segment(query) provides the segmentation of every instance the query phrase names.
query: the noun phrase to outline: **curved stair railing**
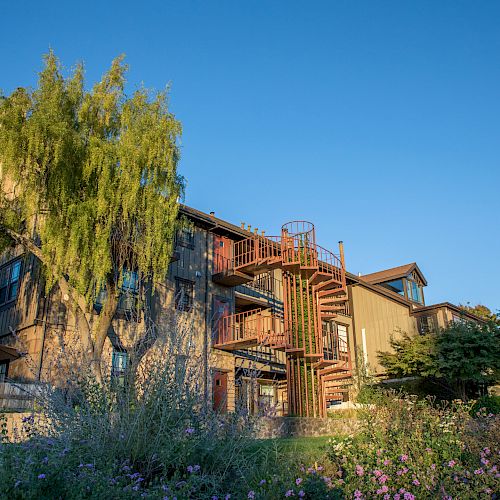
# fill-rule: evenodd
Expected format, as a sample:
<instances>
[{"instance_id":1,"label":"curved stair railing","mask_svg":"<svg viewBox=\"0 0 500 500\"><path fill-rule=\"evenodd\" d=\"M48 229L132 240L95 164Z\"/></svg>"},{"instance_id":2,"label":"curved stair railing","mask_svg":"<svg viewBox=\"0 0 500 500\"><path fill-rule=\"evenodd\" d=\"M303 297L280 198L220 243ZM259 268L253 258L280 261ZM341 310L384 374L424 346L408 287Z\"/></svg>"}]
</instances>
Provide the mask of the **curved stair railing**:
<instances>
[{"instance_id":1,"label":"curved stair railing","mask_svg":"<svg viewBox=\"0 0 500 500\"><path fill-rule=\"evenodd\" d=\"M340 386L351 376L351 362L349 348L346 341L337 337L336 359L326 359L323 344L323 323L333 319L346 308L347 299L346 279L343 258L316 244L314 224L306 221L294 221L283 225L281 236L266 236L256 235L234 243L231 257L224 262L226 270L237 271L251 279L255 276L279 267L283 271L285 319L263 314L260 309L221 318L214 347L228 349L238 345L264 345L278 349L284 349L287 354L287 373L288 385L298 385L289 391L289 406L294 414L324 416L326 412L326 401L341 398L345 389Z\"/></svg>"}]
</instances>

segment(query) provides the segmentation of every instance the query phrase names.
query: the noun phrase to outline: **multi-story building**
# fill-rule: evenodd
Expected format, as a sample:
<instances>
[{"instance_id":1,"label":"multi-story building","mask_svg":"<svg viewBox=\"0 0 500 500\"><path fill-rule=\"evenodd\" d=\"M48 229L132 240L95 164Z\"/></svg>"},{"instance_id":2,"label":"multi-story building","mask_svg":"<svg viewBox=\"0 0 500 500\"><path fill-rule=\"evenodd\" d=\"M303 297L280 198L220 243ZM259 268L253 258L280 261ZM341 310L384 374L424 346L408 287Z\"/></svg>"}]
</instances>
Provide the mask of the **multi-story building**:
<instances>
[{"instance_id":1,"label":"multi-story building","mask_svg":"<svg viewBox=\"0 0 500 500\"><path fill-rule=\"evenodd\" d=\"M366 363L376 375L383 375L383 369L378 363L377 352L390 349L390 337L401 332L417 334L436 330L459 318L478 319L450 303L425 306L423 289L428 283L415 263L362 276L346 273L341 241L338 255L317 245L314 226L306 221L284 224L280 236L269 237L244 225L240 227L183 205L180 212L192 223L178 235L175 251L165 281L157 286L148 303L151 318L159 325L166 324L174 313L190 319L197 358L201 360L203 397L220 411L232 411L239 405L251 412L260 411L309 416L323 416L328 405L349 399L348 383L357 363ZM70 309L58 290L46 292L38 260L18 246L0 257L0 383L10 380L36 382L46 378L51 351L70 341L76 325ZM129 271L124 280L120 304L107 339L106 357L112 374L122 374L135 338L146 326L144 315L137 306L142 291L135 273ZM99 315L101 300L98 298L91 314Z\"/></svg>"}]
</instances>

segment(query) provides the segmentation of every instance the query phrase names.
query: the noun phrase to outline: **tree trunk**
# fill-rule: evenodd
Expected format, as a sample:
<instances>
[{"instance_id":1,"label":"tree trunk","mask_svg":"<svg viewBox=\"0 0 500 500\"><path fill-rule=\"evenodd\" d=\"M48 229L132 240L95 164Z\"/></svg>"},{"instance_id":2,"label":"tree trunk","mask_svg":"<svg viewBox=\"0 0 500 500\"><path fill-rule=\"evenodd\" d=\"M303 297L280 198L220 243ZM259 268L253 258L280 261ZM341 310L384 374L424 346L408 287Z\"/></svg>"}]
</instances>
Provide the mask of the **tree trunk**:
<instances>
[{"instance_id":1,"label":"tree trunk","mask_svg":"<svg viewBox=\"0 0 500 500\"><path fill-rule=\"evenodd\" d=\"M107 284L107 298L102 308L96 325L93 331L94 336L93 355L91 368L96 380L101 385L103 381L102 362L102 356L104 345L106 339L118 306L118 298L115 284L112 279L108 279Z\"/></svg>"}]
</instances>

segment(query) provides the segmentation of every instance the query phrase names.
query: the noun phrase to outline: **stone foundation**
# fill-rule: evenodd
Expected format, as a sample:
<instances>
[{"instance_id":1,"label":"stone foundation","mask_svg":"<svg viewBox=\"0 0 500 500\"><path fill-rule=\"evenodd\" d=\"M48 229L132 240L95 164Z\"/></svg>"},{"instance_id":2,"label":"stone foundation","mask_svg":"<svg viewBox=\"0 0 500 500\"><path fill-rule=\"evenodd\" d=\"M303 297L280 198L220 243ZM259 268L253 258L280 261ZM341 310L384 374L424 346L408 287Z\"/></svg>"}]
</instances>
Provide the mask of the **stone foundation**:
<instances>
[{"instance_id":1,"label":"stone foundation","mask_svg":"<svg viewBox=\"0 0 500 500\"><path fill-rule=\"evenodd\" d=\"M352 434L356 432L358 428L358 422L354 419L318 418L296 417L264 417L254 420L255 430L255 437L259 439L264 439L294 437L309 437L330 436L342 434Z\"/></svg>"}]
</instances>

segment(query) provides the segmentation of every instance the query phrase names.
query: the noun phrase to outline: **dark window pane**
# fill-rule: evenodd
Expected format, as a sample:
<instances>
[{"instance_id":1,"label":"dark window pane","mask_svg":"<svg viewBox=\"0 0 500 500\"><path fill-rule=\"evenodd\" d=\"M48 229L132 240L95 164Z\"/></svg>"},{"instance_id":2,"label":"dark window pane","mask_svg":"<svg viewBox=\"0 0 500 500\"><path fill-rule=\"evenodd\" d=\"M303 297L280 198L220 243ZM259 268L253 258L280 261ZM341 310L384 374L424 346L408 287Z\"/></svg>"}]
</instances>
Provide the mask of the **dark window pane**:
<instances>
[{"instance_id":1,"label":"dark window pane","mask_svg":"<svg viewBox=\"0 0 500 500\"><path fill-rule=\"evenodd\" d=\"M400 279L399 280L389 281L391 282L382 283L382 286L400 295L404 296L404 290L403 281L404 280Z\"/></svg>"},{"instance_id":2,"label":"dark window pane","mask_svg":"<svg viewBox=\"0 0 500 500\"><path fill-rule=\"evenodd\" d=\"M7 293L7 287L3 287L1 288L0 289L0 304L2 304L6 301Z\"/></svg>"},{"instance_id":3,"label":"dark window pane","mask_svg":"<svg viewBox=\"0 0 500 500\"><path fill-rule=\"evenodd\" d=\"M16 261L12 266L10 277L10 282L12 283L16 281L18 281L20 273L21 262L20 261Z\"/></svg>"},{"instance_id":4,"label":"dark window pane","mask_svg":"<svg viewBox=\"0 0 500 500\"><path fill-rule=\"evenodd\" d=\"M12 300L16 298L17 297L18 287L18 282L14 282L16 283L12 283L9 289L8 300Z\"/></svg>"}]
</instances>

